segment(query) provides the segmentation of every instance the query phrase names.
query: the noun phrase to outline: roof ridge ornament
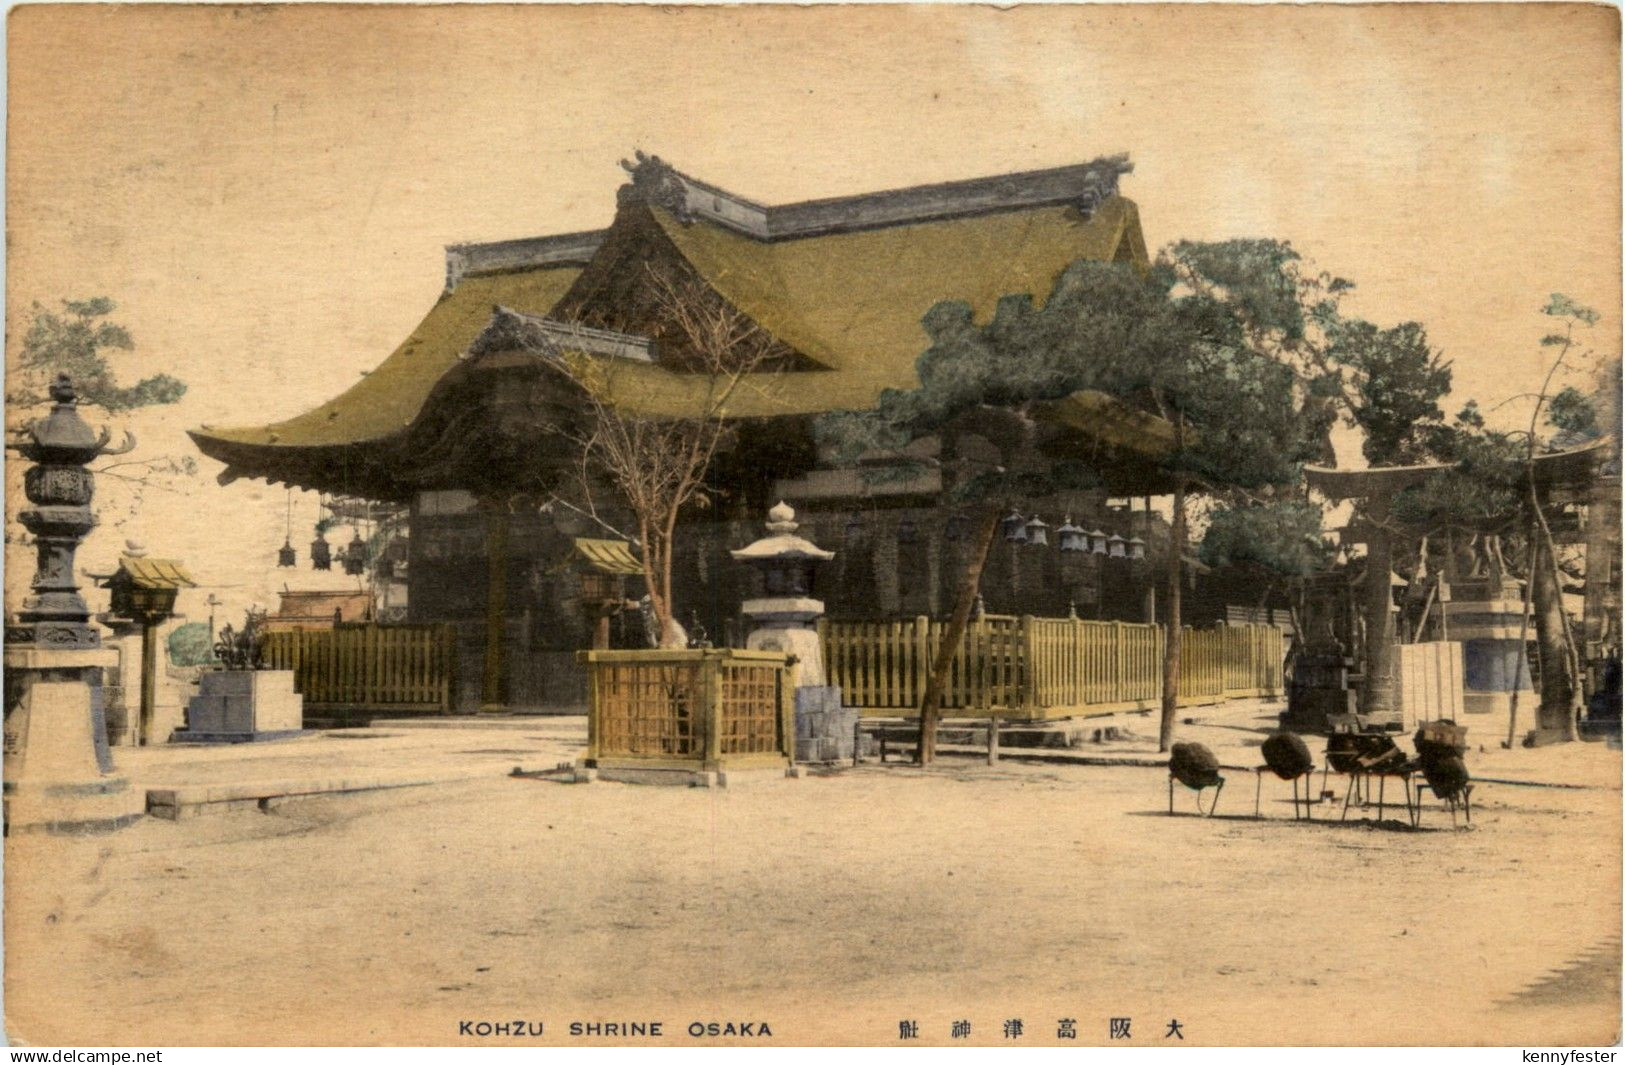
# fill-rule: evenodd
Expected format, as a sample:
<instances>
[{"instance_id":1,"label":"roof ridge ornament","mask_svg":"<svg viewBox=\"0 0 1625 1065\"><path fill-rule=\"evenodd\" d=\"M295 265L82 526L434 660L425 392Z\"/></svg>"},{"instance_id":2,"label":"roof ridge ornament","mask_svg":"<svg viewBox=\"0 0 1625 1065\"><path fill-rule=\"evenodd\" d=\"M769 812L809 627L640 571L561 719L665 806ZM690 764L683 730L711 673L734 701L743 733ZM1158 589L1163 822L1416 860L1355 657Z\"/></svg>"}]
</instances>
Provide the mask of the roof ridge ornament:
<instances>
[{"instance_id":1,"label":"roof ridge ornament","mask_svg":"<svg viewBox=\"0 0 1625 1065\"><path fill-rule=\"evenodd\" d=\"M683 224L690 225L695 217L689 209L687 185L676 170L657 155L649 155L640 150L634 150L635 163L622 159L619 164L630 175L631 181L619 189L617 195L618 203L640 202L667 210Z\"/></svg>"}]
</instances>

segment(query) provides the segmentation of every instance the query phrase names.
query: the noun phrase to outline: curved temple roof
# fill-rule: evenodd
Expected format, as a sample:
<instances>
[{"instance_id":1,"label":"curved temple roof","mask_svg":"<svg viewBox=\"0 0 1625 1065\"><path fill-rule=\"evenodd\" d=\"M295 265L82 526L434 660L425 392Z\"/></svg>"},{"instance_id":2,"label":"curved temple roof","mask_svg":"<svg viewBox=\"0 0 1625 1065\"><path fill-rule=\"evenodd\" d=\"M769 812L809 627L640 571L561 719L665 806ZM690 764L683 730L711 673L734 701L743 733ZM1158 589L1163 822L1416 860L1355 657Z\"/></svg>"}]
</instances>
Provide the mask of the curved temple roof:
<instances>
[{"instance_id":1,"label":"curved temple roof","mask_svg":"<svg viewBox=\"0 0 1625 1065\"><path fill-rule=\"evenodd\" d=\"M1066 266L1082 258L1147 264L1136 205L1116 194L1117 176L1130 168L1120 156L1078 166L766 208L678 173L656 159L639 159L612 230L447 249L447 290L415 330L380 366L343 394L298 417L270 425L230 429L204 427L189 434L204 453L228 463L225 477L250 476L353 491L361 486L343 475L414 424L437 386L493 321L493 306L543 317L562 299L611 236L641 210L715 292L790 347L826 369L754 375L742 382L728 408L737 417L769 417L868 407L887 387L912 387L915 361L930 342L920 320L933 305L947 299L965 300L983 318L1006 293L1029 293L1042 300ZM682 413L707 386L707 379L644 361L580 353L602 365L603 392L619 407L653 415Z\"/></svg>"}]
</instances>

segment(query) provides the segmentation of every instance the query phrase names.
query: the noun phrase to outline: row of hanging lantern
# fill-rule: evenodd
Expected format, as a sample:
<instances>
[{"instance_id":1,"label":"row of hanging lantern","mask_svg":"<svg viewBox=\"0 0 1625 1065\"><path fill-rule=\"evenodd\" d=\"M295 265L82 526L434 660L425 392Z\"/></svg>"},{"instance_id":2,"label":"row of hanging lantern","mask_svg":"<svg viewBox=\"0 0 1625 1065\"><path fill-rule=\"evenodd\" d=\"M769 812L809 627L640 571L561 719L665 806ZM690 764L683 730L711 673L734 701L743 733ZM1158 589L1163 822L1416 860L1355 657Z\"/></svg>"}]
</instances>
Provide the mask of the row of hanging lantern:
<instances>
[{"instance_id":1,"label":"row of hanging lantern","mask_svg":"<svg viewBox=\"0 0 1625 1065\"><path fill-rule=\"evenodd\" d=\"M347 575L360 576L366 572L369 559L368 546L362 538L359 524L353 530L352 541L340 551L342 567ZM312 568L319 571L331 571L333 560L333 548L325 539L326 526L318 521L315 538L310 544L310 555ZM283 568L290 568L297 565L297 553L291 542L291 519L292 497L290 488L288 494L284 545L278 550L277 565Z\"/></svg>"},{"instance_id":2,"label":"row of hanging lantern","mask_svg":"<svg viewBox=\"0 0 1625 1065\"><path fill-rule=\"evenodd\" d=\"M1109 535L1099 528L1089 532L1072 523L1071 515L1067 515L1060 527L1055 530L1061 552L1084 553L1134 560L1144 559L1146 542L1137 535L1127 539L1115 533ZM1006 542L1037 547L1048 546L1050 525L1035 514L1029 520L1013 509L1001 522L1001 530Z\"/></svg>"},{"instance_id":3,"label":"row of hanging lantern","mask_svg":"<svg viewBox=\"0 0 1625 1065\"><path fill-rule=\"evenodd\" d=\"M356 528L350 543L340 550L339 559L346 575L359 576L366 572L369 559L367 545ZM334 560L332 546L325 540L325 530L319 529L310 546L312 568L321 571L330 571ZM290 566L295 564L291 548L286 548L279 555L279 565Z\"/></svg>"}]
</instances>

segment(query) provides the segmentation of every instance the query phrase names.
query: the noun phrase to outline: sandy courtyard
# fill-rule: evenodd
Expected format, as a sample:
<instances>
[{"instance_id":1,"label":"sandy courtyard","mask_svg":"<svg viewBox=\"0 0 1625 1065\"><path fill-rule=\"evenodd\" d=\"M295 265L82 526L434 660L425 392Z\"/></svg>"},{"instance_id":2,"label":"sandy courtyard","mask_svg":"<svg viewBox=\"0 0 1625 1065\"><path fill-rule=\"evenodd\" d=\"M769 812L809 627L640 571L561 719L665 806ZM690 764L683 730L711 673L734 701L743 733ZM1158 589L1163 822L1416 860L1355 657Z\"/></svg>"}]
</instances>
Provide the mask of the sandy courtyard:
<instances>
[{"instance_id":1,"label":"sandy courtyard","mask_svg":"<svg viewBox=\"0 0 1625 1065\"><path fill-rule=\"evenodd\" d=\"M1448 813L1431 805L1420 833L1364 822L1293 824L1284 783L1264 782L1264 820L1253 820L1253 774L1233 772L1217 818L1198 819L1188 791L1168 817L1164 772L1156 768L948 759L932 770L873 765L795 780L767 776L714 790L508 778L509 766L545 767L576 752L580 736L570 721L523 728L425 730L315 736L256 751L132 751L120 764L140 784L264 777L324 759L386 767L436 766L440 783L172 822L149 819L114 836L79 840L21 837L6 843L6 1015L11 1040L39 1044L507 1043L460 1032L460 1021L541 1024L540 1044L572 1043L571 1022L662 1022L661 1042L692 1043L690 1024L767 1023L772 1037L705 1038L719 1043L897 1043L900 1021L917 1021L920 1042L949 1043L953 1022L970 1021L968 1043L1007 1043L1005 1021L1021 1020L1023 1045L1056 1045L1058 1022L1073 1019L1079 1043L1108 1043L1110 1018L1129 1017L1132 1044L1161 1045L1174 1018L1187 1042L1600 1044L1619 1038L1620 838L1619 754L1597 745L1473 755L1477 777L1586 783L1580 788L1481 783L1471 831L1451 831ZM1236 764L1256 765L1262 715L1184 729ZM1133 742L1091 753L1139 753Z\"/></svg>"}]
</instances>

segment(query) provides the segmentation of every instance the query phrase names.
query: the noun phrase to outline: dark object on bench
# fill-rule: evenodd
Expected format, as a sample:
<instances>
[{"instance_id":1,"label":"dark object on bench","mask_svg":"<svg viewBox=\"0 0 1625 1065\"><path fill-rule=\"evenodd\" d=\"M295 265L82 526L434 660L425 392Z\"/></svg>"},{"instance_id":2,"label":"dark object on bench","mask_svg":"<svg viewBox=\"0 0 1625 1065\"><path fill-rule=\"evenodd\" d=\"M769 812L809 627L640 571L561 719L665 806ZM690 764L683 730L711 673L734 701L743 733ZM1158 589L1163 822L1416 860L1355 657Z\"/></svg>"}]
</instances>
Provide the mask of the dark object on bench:
<instances>
[{"instance_id":1,"label":"dark object on bench","mask_svg":"<svg viewBox=\"0 0 1625 1065\"><path fill-rule=\"evenodd\" d=\"M1434 722L1421 722L1413 738L1418 757L1424 763L1431 757L1463 756L1468 752L1467 727L1456 725L1452 719L1442 719Z\"/></svg>"},{"instance_id":2,"label":"dark object on bench","mask_svg":"<svg viewBox=\"0 0 1625 1065\"><path fill-rule=\"evenodd\" d=\"M1210 787L1216 789L1213 804L1205 813L1210 816L1216 809L1217 802L1224 785L1224 778L1219 772L1219 764L1215 756L1206 746L1199 743L1174 743L1170 751L1169 760L1169 813L1173 814L1173 784L1175 780L1188 788L1197 791L1197 808L1201 813L1201 791Z\"/></svg>"},{"instance_id":3,"label":"dark object on bench","mask_svg":"<svg viewBox=\"0 0 1625 1065\"><path fill-rule=\"evenodd\" d=\"M1268 767L1282 780L1293 780L1311 771L1314 766L1308 747L1300 737L1290 732L1279 732L1266 739L1262 745L1261 752Z\"/></svg>"},{"instance_id":4,"label":"dark object on bench","mask_svg":"<svg viewBox=\"0 0 1625 1065\"><path fill-rule=\"evenodd\" d=\"M1422 722L1414 738L1420 768L1429 788L1436 797L1450 804L1453 820L1457 805L1465 806L1467 819L1470 824L1470 794L1472 790L1471 778L1463 757L1467 753L1466 727L1458 726L1449 718L1435 722Z\"/></svg>"},{"instance_id":5,"label":"dark object on bench","mask_svg":"<svg viewBox=\"0 0 1625 1065\"><path fill-rule=\"evenodd\" d=\"M1186 787L1199 790L1208 787L1213 787L1222 782L1217 759L1206 746L1198 743L1174 743L1170 751L1169 768L1171 775Z\"/></svg>"},{"instance_id":6,"label":"dark object on bench","mask_svg":"<svg viewBox=\"0 0 1625 1065\"><path fill-rule=\"evenodd\" d=\"M1261 790L1263 773L1268 770L1281 779L1291 781L1293 788L1294 819L1312 819L1312 774L1315 767L1310 752L1304 741L1294 733L1283 731L1270 736L1260 747L1266 764L1255 769L1255 817L1261 816ZM1303 794L1300 799L1300 780Z\"/></svg>"},{"instance_id":7,"label":"dark object on bench","mask_svg":"<svg viewBox=\"0 0 1625 1065\"><path fill-rule=\"evenodd\" d=\"M1422 760L1422 773L1430 788L1437 797L1448 802L1464 797L1466 791L1470 790L1470 775L1462 758L1454 755Z\"/></svg>"},{"instance_id":8,"label":"dark object on bench","mask_svg":"<svg viewBox=\"0 0 1625 1065\"><path fill-rule=\"evenodd\" d=\"M1330 769L1341 774L1383 773L1401 769L1408 759L1388 735L1379 733L1334 733L1328 737L1327 762Z\"/></svg>"}]
</instances>

